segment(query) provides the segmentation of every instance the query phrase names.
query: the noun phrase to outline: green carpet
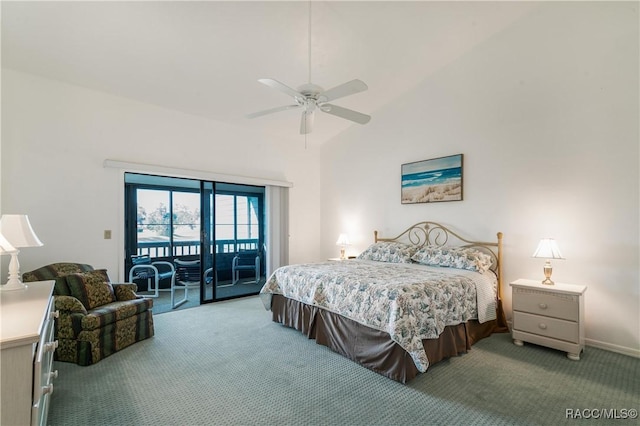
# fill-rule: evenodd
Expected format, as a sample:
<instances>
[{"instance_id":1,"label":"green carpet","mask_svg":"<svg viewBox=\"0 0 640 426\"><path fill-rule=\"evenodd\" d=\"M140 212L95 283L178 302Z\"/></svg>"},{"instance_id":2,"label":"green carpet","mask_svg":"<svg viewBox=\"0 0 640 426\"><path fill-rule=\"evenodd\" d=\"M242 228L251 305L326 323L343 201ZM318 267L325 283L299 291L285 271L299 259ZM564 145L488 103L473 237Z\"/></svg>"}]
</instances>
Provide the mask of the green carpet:
<instances>
[{"instance_id":1,"label":"green carpet","mask_svg":"<svg viewBox=\"0 0 640 426\"><path fill-rule=\"evenodd\" d=\"M565 419L568 408L594 417L600 409L615 409L606 413L621 417L630 409L640 409L640 360L589 347L578 362L568 360L564 353L528 344L523 347L513 346L509 334L496 334L478 343L468 353L434 365L405 386L370 371L303 336L300 332L273 323L258 297L249 297L154 316L156 335L88 367L56 362L54 368L59 370L49 412L49 425L488 425L511 424L539 425L576 424L638 424L638 419L588 420Z\"/></svg>"}]
</instances>

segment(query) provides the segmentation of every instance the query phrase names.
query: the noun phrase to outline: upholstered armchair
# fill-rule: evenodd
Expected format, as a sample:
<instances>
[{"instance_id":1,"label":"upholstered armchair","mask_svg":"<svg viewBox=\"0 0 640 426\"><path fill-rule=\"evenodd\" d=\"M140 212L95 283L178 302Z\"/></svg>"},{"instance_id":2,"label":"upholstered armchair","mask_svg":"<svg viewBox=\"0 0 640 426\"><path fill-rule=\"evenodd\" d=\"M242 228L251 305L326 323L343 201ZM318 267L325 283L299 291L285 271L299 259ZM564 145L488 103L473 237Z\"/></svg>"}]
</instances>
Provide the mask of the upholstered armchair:
<instances>
[{"instance_id":1,"label":"upholstered armchair","mask_svg":"<svg viewBox=\"0 0 640 426\"><path fill-rule=\"evenodd\" d=\"M137 286L131 283L115 284L110 281L105 269L96 270L90 265L74 263L55 263L23 274L23 282L55 280L54 293L55 310L59 311L59 316L55 321L55 337L58 341L58 347L55 352L55 360L74 363L84 366L93 364L108 356L137 342L154 335L152 312L153 301L136 295Z\"/></svg>"}]
</instances>

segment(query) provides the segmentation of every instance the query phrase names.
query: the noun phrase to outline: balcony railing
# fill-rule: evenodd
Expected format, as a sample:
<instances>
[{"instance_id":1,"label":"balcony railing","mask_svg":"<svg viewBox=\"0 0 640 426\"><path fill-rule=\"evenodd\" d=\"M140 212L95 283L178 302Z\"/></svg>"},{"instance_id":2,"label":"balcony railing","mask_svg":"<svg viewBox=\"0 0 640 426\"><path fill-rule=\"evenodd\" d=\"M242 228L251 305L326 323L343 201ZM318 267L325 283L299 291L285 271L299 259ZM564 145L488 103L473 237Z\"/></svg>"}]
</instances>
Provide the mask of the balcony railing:
<instances>
[{"instance_id":1,"label":"balcony railing","mask_svg":"<svg viewBox=\"0 0 640 426\"><path fill-rule=\"evenodd\" d=\"M149 255L150 258L157 258L180 257L196 255L200 255L200 241L173 241L173 251L170 241L138 241L137 255ZM240 250L258 250L259 239L244 239L242 240L216 240L212 247L212 253L215 246L215 254L234 253Z\"/></svg>"}]
</instances>

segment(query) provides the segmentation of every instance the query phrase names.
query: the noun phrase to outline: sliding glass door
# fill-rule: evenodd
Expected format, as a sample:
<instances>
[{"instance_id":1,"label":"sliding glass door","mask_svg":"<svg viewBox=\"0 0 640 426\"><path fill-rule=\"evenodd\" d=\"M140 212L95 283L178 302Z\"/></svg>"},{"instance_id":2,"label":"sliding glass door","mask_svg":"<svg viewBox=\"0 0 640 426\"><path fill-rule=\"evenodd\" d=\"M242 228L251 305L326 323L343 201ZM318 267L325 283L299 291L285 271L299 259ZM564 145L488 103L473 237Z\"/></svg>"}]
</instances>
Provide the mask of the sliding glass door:
<instances>
[{"instance_id":1,"label":"sliding glass door","mask_svg":"<svg viewBox=\"0 0 640 426\"><path fill-rule=\"evenodd\" d=\"M204 261L205 267L215 284L212 288L212 300L220 300L252 294L257 294L264 283L265 265L264 187L223 183L203 182L203 213L208 215L205 221L203 253L207 253L207 257Z\"/></svg>"},{"instance_id":2,"label":"sliding glass door","mask_svg":"<svg viewBox=\"0 0 640 426\"><path fill-rule=\"evenodd\" d=\"M125 177L125 269L128 278L132 267L145 261L154 265L159 270L173 269L176 281L169 279L161 280L158 292L148 278L134 274L132 278L138 285L141 294L161 298L159 291L171 293L172 309L184 303L192 305L258 293L264 283L265 265L265 191L264 187L135 174L127 173Z\"/></svg>"}]
</instances>

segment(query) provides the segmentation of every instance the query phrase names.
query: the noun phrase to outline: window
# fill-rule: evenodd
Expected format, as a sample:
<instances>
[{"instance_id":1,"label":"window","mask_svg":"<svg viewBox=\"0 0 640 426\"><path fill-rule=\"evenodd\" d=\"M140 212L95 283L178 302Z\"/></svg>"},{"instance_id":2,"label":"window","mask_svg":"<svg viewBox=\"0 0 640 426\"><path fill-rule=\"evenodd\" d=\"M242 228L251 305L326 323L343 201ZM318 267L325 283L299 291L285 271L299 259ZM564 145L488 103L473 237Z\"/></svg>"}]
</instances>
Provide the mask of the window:
<instances>
[{"instance_id":1,"label":"window","mask_svg":"<svg viewBox=\"0 0 640 426\"><path fill-rule=\"evenodd\" d=\"M215 205L215 233L217 252L229 253L236 252L240 250L257 250L260 244L263 239L260 235L260 224L259 215L260 205L258 196L237 195L215 194Z\"/></svg>"},{"instance_id":2,"label":"window","mask_svg":"<svg viewBox=\"0 0 640 426\"><path fill-rule=\"evenodd\" d=\"M163 258L177 256L199 254L200 228L200 194L177 189L147 189L143 187L136 187L132 189L137 207L136 227L137 243L133 252L137 255L148 255L153 258Z\"/></svg>"}]
</instances>

